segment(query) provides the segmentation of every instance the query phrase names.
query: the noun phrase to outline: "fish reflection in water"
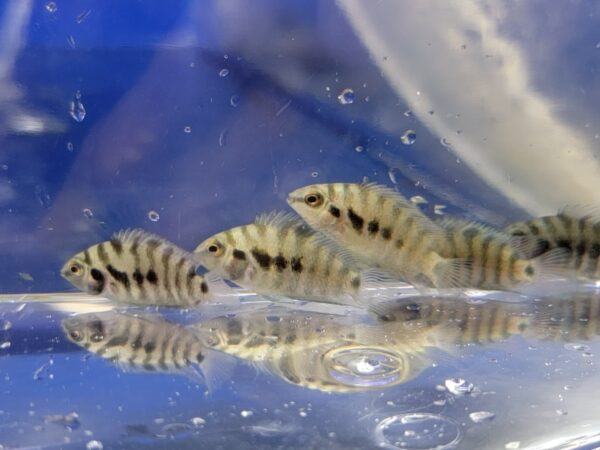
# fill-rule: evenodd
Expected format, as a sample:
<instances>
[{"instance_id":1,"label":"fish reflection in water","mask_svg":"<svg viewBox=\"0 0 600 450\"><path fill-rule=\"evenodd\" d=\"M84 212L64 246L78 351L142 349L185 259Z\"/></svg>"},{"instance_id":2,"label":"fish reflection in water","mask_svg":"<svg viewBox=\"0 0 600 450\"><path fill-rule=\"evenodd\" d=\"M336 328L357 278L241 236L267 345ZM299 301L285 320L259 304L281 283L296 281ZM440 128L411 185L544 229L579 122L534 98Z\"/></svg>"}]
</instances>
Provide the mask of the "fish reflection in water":
<instances>
[{"instance_id":1,"label":"fish reflection in water","mask_svg":"<svg viewBox=\"0 0 600 450\"><path fill-rule=\"evenodd\" d=\"M347 316L312 311L290 310L283 307L238 313L183 326L169 322L159 317L138 317L114 312L86 314L64 319L63 328L68 338L89 351L123 366L149 371L180 372L191 365L198 366L204 373L217 364L208 355L225 353L247 361L259 370L281 378L295 385L325 392L346 393L379 389L404 383L416 377L433 363L433 349L451 352L457 345L474 344L483 345L502 341L517 335L536 340L572 341L594 339L600 332L600 296L581 295L569 299L545 300L526 303L493 302L474 304L462 300L423 298L413 301L387 302L372 308L371 314ZM223 372L223 368L212 368L212 373Z\"/></svg>"}]
</instances>

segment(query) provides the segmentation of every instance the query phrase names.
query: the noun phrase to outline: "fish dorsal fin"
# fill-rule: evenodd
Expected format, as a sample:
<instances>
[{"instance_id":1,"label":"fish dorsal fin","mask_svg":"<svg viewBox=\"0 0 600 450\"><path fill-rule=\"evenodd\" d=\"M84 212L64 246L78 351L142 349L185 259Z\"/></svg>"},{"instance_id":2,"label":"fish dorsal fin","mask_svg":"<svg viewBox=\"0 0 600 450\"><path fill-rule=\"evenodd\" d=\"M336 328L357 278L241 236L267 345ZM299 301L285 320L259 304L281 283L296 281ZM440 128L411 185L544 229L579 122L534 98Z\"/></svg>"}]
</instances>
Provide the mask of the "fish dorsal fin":
<instances>
[{"instance_id":1,"label":"fish dorsal fin","mask_svg":"<svg viewBox=\"0 0 600 450\"><path fill-rule=\"evenodd\" d=\"M254 222L257 225L264 225L268 226L281 227L308 226L299 216L292 212L278 210L274 210L274 211L263 213L257 216Z\"/></svg>"},{"instance_id":2,"label":"fish dorsal fin","mask_svg":"<svg viewBox=\"0 0 600 450\"><path fill-rule=\"evenodd\" d=\"M407 207L420 211L420 209L418 208L400 193L394 189L388 186L379 184L375 182L370 182L366 183L361 183L360 185L362 190L374 192L383 197L391 199L402 205L400 206Z\"/></svg>"},{"instance_id":3,"label":"fish dorsal fin","mask_svg":"<svg viewBox=\"0 0 600 450\"><path fill-rule=\"evenodd\" d=\"M569 205L559 209L558 214L566 215L567 216L578 219L587 219L591 220L595 222L600 222L600 206L583 205L577 204Z\"/></svg>"},{"instance_id":4,"label":"fish dorsal fin","mask_svg":"<svg viewBox=\"0 0 600 450\"><path fill-rule=\"evenodd\" d=\"M125 229L113 234L112 239L116 239L125 244L129 244L137 241L140 246L152 240L158 241L162 245L171 247L175 250L175 254L179 256L186 256L193 260L194 260L193 254L181 248L170 241L162 237L138 228L133 229Z\"/></svg>"}]
</instances>

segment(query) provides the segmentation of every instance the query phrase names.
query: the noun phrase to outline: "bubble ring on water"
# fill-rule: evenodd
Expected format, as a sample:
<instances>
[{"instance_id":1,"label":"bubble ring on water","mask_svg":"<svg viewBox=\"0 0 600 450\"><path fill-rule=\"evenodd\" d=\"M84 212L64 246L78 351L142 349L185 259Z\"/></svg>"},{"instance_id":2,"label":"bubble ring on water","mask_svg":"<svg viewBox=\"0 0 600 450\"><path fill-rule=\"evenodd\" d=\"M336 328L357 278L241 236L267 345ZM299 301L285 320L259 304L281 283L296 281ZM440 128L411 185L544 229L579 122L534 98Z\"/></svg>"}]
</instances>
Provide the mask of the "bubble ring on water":
<instances>
[{"instance_id":1,"label":"bubble ring on water","mask_svg":"<svg viewBox=\"0 0 600 450\"><path fill-rule=\"evenodd\" d=\"M376 347L357 346L353 347L344 346L327 351L323 356L323 364L328 373L338 382L347 386L360 387L383 387L398 384L408 379L410 374L410 365L408 359L401 354Z\"/></svg>"},{"instance_id":2,"label":"bubble ring on water","mask_svg":"<svg viewBox=\"0 0 600 450\"><path fill-rule=\"evenodd\" d=\"M411 449L432 450L445 450L453 448L462 440L463 432L458 422L448 417L430 413L409 413L390 416L380 421L374 429L374 438L377 445L381 448L397 450ZM428 434L424 436L426 437L436 432L438 440L440 430L446 431L444 427L450 427L453 429L446 442L442 442L433 446L427 446L427 442L422 442L423 446L418 446L417 442L407 443L398 443L398 445L391 443L386 433L394 425L405 426L409 432L411 424L413 427L428 421L434 423L428 427L436 430L424 429ZM406 433L404 433L405 440L411 440ZM419 437L419 439L423 437L422 433ZM403 437L399 436L400 440Z\"/></svg>"}]
</instances>

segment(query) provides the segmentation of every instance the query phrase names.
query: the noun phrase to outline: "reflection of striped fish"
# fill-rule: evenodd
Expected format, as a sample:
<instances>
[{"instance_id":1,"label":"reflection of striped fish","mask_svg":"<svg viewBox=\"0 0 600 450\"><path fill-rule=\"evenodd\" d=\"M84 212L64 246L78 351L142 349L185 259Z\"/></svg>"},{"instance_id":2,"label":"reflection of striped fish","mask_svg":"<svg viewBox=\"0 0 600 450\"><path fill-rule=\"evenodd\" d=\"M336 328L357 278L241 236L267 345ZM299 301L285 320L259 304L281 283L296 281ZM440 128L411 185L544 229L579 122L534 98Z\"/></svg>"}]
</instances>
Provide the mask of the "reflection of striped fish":
<instances>
[{"instance_id":1,"label":"reflection of striped fish","mask_svg":"<svg viewBox=\"0 0 600 450\"><path fill-rule=\"evenodd\" d=\"M577 274L585 277L600 278L600 220L589 215L579 216L566 211L554 216L547 216L509 225L505 230L511 235L518 238L532 239L532 245L527 247L528 254L532 257L538 256L556 248L563 248L570 251L569 256L565 262L565 268L575 270Z\"/></svg>"},{"instance_id":2,"label":"reflection of striped fish","mask_svg":"<svg viewBox=\"0 0 600 450\"><path fill-rule=\"evenodd\" d=\"M193 306L209 298L209 286L204 278L196 273L196 264L192 255L160 237L138 230L124 230L113 236L111 240L97 244L75 255L63 267L61 274L76 287L91 294L100 294L117 301L149 305L174 306Z\"/></svg>"},{"instance_id":3,"label":"reflection of striped fish","mask_svg":"<svg viewBox=\"0 0 600 450\"><path fill-rule=\"evenodd\" d=\"M200 262L210 270L245 287L267 295L276 295L334 303L350 303L362 296L366 288L378 286L377 274L373 271L361 272L350 258L346 257L341 249L314 231L296 216L288 213L276 212L258 217L255 223L238 227L216 234L198 245L195 252Z\"/></svg>"},{"instance_id":4,"label":"reflection of striped fish","mask_svg":"<svg viewBox=\"0 0 600 450\"><path fill-rule=\"evenodd\" d=\"M137 368L148 371L169 371L182 369L193 364L201 364L205 357L204 348L195 334L179 326L160 319L149 319L125 315L113 312L85 314L64 319L62 323L63 329L67 338L76 344L104 358L131 368Z\"/></svg>"}]
</instances>

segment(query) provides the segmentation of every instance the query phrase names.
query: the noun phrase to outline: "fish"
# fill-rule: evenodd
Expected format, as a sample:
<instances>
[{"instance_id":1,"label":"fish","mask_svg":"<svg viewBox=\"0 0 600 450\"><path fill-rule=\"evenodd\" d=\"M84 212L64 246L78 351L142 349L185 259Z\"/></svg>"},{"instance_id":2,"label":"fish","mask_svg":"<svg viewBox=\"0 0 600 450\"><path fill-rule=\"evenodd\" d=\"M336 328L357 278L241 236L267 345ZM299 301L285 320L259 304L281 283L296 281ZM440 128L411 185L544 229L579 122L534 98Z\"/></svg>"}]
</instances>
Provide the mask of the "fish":
<instances>
[{"instance_id":1,"label":"fish","mask_svg":"<svg viewBox=\"0 0 600 450\"><path fill-rule=\"evenodd\" d=\"M158 236L139 229L127 229L114 234L110 240L92 246L70 258L61 269L61 275L78 289L93 295L101 295L118 302L145 305L180 307L192 307L215 298L219 294L225 294L228 290L215 279L209 285L209 279L197 273L197 263L192 254Z\"/></svg>"},{"instance_id":2,"label":"fish","mask_svg":"<svg viewBox=\"0 0 600 450\"><path fill-rule=\"evenodd\" d=\"M476 222L453 218L446 218L436 222L446 231L445 246L440 248L439 253L453 262L445 270L446 281L449 287L467 287L497 290L518 290L521 285L528 284L554 276L560 275L560 270L565 260L565 252L561 249L557 249L532 259L520 248L526 248L531 244L526 240L517 242L505 233L490 226ZM455 261L463 261L456 265Z\"/></svg>"},{"instance_id":3,"label":"fish","mask_svg":"<svg viewBox=\"0 0 600 450\"><path fill-rule=\"evenodd\" d=\"M563 266L570 273L583 278L600 279L600 219L590 212L578 212L567 208L557 214L514 223L507 226L504 231L515 239L529 239L529 244L524 246L526 254L530 257L538 257L556 249L564 249L567 253Z\"/></svg>"},{"instance_id":4,"label":"fish","mask_svg":"<svg viewBox=\"0 0 600 450\"><path fill-rule=\"evenodd\" d=\"M259 215L253 223L233 228L216 234L201 242L194 251L197 260L211 272L230 280L243 287L274 298L279 297L343 304L360 304L366 301L373 291L398 285L399 281L376 270L363 270L353 258L323 235L314 231L296 215L287 212L276 211Z\"/></svg>"},{"instance_id":5,"label":"fish","mask_svg":"<svg viewBox=\"0 0 600 450\"><path fill-rule=\"evenodd\" d=\"M221 367L221 361L214 351L207 348L193 330L163 319L159 316L149 316L143 317L130 315L113 311L96 313L87 313L65 318L61 323L63 333L69 341L82 348L113 363L125 371L177 373L207 384L210 390L227 377L227 366Z\"/></svg>"},{"instance_id":6,"label":"fish","mask_svg":"<svg viewBox=\"0 0 600 450\"><path fill-rule=\"evenodd\" d=\"M444 245L445 231L430 219L417 207L393 189L373 183L351 184L343 183L309 185L295 190L288 195L287 202L311 227L325 234L351 253L355 257L367 265L379 268L414 285L440 287L444 285L445 269L451 262L441 256L437 250Z\"/></svg>"}]
</instances>

